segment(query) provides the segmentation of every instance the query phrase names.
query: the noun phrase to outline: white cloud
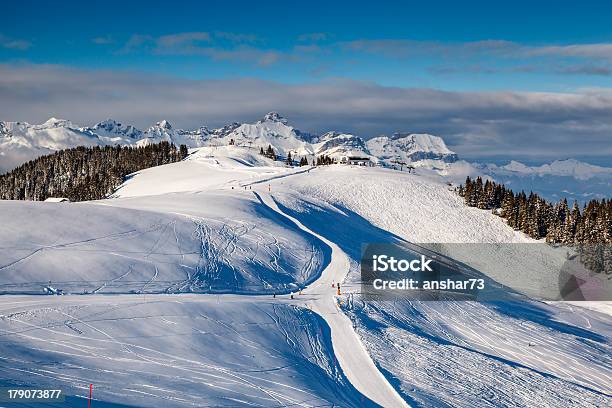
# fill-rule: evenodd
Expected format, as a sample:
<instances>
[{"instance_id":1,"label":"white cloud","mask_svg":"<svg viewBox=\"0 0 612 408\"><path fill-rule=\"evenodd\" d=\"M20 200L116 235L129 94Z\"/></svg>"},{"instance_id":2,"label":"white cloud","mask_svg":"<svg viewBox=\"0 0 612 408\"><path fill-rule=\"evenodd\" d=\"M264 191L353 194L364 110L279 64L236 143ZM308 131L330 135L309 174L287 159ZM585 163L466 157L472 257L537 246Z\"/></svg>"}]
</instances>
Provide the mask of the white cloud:
<instances>
[{"instance_id":1,"label":"white cloud","mask_svg":"<svg viewBox=\"0 0 612 408\"><path fill-rule=\"evenodd\" d=\"M302 34L298 36L298 41L303 42L318 42L327 40L330 36L329 34L322 32L314 32L312 33L308 33Z\"/></svg>"},{"instance_id":2,"label":"white cloud","mask_svg":"<svg viewBox=\"0 0 612 408\"><path fill-rule=\"evenodd\" d=\"M50 65L0 65L0 120L42 122L51 116L67 118L86 126L108 117L143 127L166 117L178 127L190 128L202 125L219 126L232 121L254 121L269 110L279 110L297 127L306 131L320 132L332 129L348 131L367 137L397 131L428 132L441 135L463 155L488 157L498 155L547 159L582 155L601 156L612 155L612 91L592 89L578 93L490 92L450 92L431 89L388 87L358 81L336 80L310 84L292 85L253 79L221 80L187 80L136 73L82 70Z\"/></svg>"},{"instance_id":3,"label":"white cloud","mask_svg":"<svg viewBox=\"0 0 612 408\"><path fill-rule=\"evenodd\" d=\"M91 40L94 44L100 45L104 45L113 44L114 42L112 38L113 37L106 35L108 36L102 36L96 37Z\"/></svg>"},{"instance_id":4,"label":"white cloud","mask_svg":"<svg viewBox=\"0 0 612 408\"><path fill-rule=\"evenodd\" d=\"M577 44L571 45L551 46L529 47L525 47L525 54L532 56L553 56L576 57L588 58L607 59L612 59L612 43L596 43L592 44Z\"/></svg>"},{"instance_id":5,"label":"white cloud","mask_svg":"<svg viewBox=\"0 0 612 408\"><path fill-rule=\"evenodd\" d=\"M211 43L211 35L207 32L184 32L175 34L161 36L156 39L157 50L162 52L165 51L182 53L187 52L191 49L197 48L202 43Z\"/></svg>"},{"instance_id":6,"label":"white cloud","mask_svg":"<svg viewBox=\"0 0 612 408\"><path fill-rule=\"evenodd\" d=\"M10 38L0 33L0 47L9 49L24 50L29 49L32 45L32 43L26 40Z\"/></svg>"}]
</instances>

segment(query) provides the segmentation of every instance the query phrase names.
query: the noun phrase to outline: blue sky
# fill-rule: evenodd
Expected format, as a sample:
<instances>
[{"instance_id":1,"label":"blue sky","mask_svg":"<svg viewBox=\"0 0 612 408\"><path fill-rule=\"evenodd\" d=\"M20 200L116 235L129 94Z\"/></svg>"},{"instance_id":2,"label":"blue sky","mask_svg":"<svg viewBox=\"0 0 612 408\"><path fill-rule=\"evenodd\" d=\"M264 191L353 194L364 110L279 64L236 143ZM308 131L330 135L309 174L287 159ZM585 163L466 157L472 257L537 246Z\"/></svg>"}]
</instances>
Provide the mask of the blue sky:
<instances>
[{"instance_id":1,"label":"blue sky","mask_svg":"<svg viewBox=\"0 0 612 408\"><path fill-rule=\"evenodd\" d=\"M338 77L372 81L385 85L420 86L460 90L506 89L519 90L564 91L577 87L610 85L610 74L604 75L609 65L607 60L555 54L535 56L484 46L486 41L515 42L517 47L540 47L598 43L612 41L611 9L603 2L598 4L543 2L514 2L501 6L495 2L370 2L361 4L353 2L223 2L148 2L146 6L137 2L9 2L4 5L6 19L0 29L4 37L27 43L27 47L0 47L0 58L4 61L62 64L79 67L146 71L196 79L251 77L295 83ZM153 43L174 35L175 42L161 50ZM192 38L179 43L175 36L191 32ZM465 50L470 44L481 44L482 50ZM355 45L357 41L371 41L360 49ZM136 38L141 38L141 46L129 46Z\"/></svg>"},{"instance_id":2,"label":"blue sky","mask_svg":"<svg viewBox=\"0 0 612 408\"><path fill-rule=\"evenodd\" d=\"M271 108L282 111L297 124L317 132L336 125L368 137L385 131L436 131L467 155L493 157L515 143L518 131L529 141L537 133L544 146L551 136L561 134L565 148L553 153L559 157L577 153L570 145L589 143L595 156L602 156L612 124L603 119L612 86L612 7L604 2L409 2L218 2L120 2L116 1L64 2L21 1L3 4L3 23L0 27L0 66L6 78L0 78L0 99L2 119L36 121L53 114L81 122L93 121L95 114L121 116L141 126L155 118L168 117L182 127L222 124L223 120L249 120ZM333 102L345 95L362 100L357 116L340 111L333 117L277 96L294 92L297 98L323 98ZM202 108L179 111L152 105L147 113L113 108L119 98L131 107L130 95L139 94L142 104L153 96L190 98ZM447 91L460 103L456 108L425 98L425 104L414 106L409 90L437 92L440 100ZM106 106L92 96L104 77L106 83L121 82L123 89L116 89ZM131 88L134 76L144 80L142 86L165 87L168 94ZM61 90L71 86L77 76L89 90L74 91L63 99ZM258 103L259 88L278 89L276 94ZM366 93L373 85L376 98L354 93L356 88ZM219 82L226 85L227 92L211 91ZM186 95L190 86L204 93ZM576 155L590 157L588 146ZM210 106L213 98L226 109ZM524 110L517 109L517 102L525 99ZM83 103L93 106L89 113L83 109ZM563 119L568 127L557 129ZM529 153L537 160L543 153ZM241 100L249 98L248 109ZM397 105L397 112L386 116ZM248 80L251 86L239 85Z\"/></svg>"}]
</instances>

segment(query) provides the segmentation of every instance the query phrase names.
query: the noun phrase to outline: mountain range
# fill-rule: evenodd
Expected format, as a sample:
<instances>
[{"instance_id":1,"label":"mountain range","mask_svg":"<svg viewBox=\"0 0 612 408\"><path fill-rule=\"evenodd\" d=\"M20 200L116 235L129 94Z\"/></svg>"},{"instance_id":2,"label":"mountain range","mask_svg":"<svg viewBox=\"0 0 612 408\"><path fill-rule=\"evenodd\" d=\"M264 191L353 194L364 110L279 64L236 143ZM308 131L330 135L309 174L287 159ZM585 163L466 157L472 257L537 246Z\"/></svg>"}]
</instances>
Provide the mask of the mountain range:
<instances>
[{"instance_id":1,"label":"mountain range","mask_svg":"<svg viewBox=\"0 0 612 408\"><path fill-rule=\"evenodd\" d=\"M210 129L205 126L190 130L176 129L165 119L144 130L139 129L132 125L108 119L89 127L79 127L68 120L51 118L42 124L34 125L24 122L0 122L0 173L8 171L29 160L58 150L78 146L131 145L138 146L166 141L179 145L184 144L191 148L227 145L233 140L236 145L248 147L258 150L269 145L282 157L290 153L295 158L306 156L310 161L316 156L326 155L339 159L344 156L368 157L372 162L389 166L408 164L424 171L433 171L454 183L461 183L467 175L488 177L507 184L513 188L538 191L551 200L566 197L582 200L606 197L612 188L612 168L596 166L571 159L559 160L540 166L530 166L514 161L502 166L493 164L471 163L461 160L456 153L449 149L441 137L428 134L396 133L390 136L383 135L366 140L353 134L336 131L330 131L320 135L304 132L290 125L286 118L275 112L270 112L254 123L232 123L216 129Z\"/></svg>"},{"instance_id":2,"label":"mountain range","mask_svg":"<svg viewBox=\"0 0 612 408\"><path fill-rule=\"evenodd\" d=\"M290 151L294 157L328 155L337 158L344 156L365 156L376 162L380 160L387 161L395 160L408 162L426 159L438 160L449 163L457 160L456 154L448 149L440 137L424 134L395 134L390 137L382 136L366 141L359 136L333 131L318 135L303 132L290 125L286 119L276 112L270 112L254 123L233 123L217 129L210 129L204 126L193 130L176 129L168 121L163 120L145 130L141 130L131 125L108 119L89 127L79 127L67 120L51 118L41 125L33 125L23 122L0 122L0 154L2 158L0 165L0 171L7 171L26 161L51 152L80 145L141 145L163 141L168 141L177 145L184 144L191 148L200 147L207 145L228 145L232 139L235 144L256 148L272 146L278 155L286 156Z\"/></svg>"}]
</instances>

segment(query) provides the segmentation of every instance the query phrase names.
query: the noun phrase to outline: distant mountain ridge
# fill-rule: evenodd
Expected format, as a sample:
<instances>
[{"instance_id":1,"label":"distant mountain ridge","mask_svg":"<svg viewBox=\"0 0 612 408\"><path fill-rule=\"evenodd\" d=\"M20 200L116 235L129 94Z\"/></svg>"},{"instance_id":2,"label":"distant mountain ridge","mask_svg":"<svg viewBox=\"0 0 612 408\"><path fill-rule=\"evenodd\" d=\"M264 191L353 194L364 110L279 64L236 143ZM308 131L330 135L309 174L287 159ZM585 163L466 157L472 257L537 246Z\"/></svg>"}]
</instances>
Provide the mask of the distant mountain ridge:
<instances>
[{"instance_id":1,"label":"distant mountain ridge","mask_svg":"<svg viewBox=\"0 0 612 408\"><path fill-rule=\"evenodd\" d=\"M310 162L317 156L325 155L338 159L344 156L368 157L372 162L389 166L408 164L425 172L429 170L455 184L463 182L466 176L484 176L506 184L517 190L539 190L545 198L555 200L562 196L580 200L607 197L612 189L612 168L596 166L572 159L556 161L539 166L528 166L516 161L503 165L472 163L460 159L456 153L448 148L441 137L422 133L396 133L390 136L382 135L366 140L356 135L339 131L329 131L320 135L304 132L292 126L289 121L277 112L270 112L253 123L231 123L219 128L211 129L205 126L190 130L177 129L168 120L161 120L143 131L130 124L108 119L89 127L79 127L68 120L51 118L42 124L34 125L23 122L0 122L0 174L8 171L29 160L63 149L79 146L129 145L140 146L166 141L179 145L184 144L191 148L234 144L258 150L271 146L279 156L285 157L290 153L295 158L307 157Z\"/></svg>"},{"instance_id":2,"label":"distant mountain ridge","mask_svg":"<svg viewBox=\"0 0 612 408\"><path fill-rule=\"evenodd\" d=\"M271 146L279 155L286 156L289 152L295 157L306 156L310 158L321 155L326 155L338 159L343 156L358 156L369 157L373 162L394 160L409 161L417 161L425 159L442 160L448 162L456 161L456 154L448 149L440 137L428 135L397 134L391 137L382 136L375 139L381 142L381 147L375 142L365 140L356 135L334 131L327 132L320 136L302 131L290 125L287 119L276 112L270 112L254 123L234 123L212 130L205 126L192 130L175 129L167 120L163 120L145 130L141 130L132 125L118 122L112 119L107 119L89 127L79 127L67 120L52 118L40 125L33 125L23 122L0 122L0 172L7 171L26 161L54 151L77 146L114 145L118 144L139 146L166 141L179 145L184 144L191 148L213 145L228 145L232 139L235 144L257 148ZM371 152L372 147L382 155Z\"/></svg>"}]
</instances>

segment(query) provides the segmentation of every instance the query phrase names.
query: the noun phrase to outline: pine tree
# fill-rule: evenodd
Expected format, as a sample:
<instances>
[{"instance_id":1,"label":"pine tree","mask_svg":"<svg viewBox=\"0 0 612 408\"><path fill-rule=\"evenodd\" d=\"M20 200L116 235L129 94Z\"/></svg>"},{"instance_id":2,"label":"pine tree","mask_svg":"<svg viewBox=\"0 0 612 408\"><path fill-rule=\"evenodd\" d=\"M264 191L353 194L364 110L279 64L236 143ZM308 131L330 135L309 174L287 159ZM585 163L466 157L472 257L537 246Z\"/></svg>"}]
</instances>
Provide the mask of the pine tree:
<instances>
[{"instance_id":1,"label":"pine tree","mask_svg":"<svg viewBox=\"0 0 612 408\"><path fill-rule=\"evenodd\" d=\"M182 161L184 159L188 156L188 149L186 145L182 144L181 143L179 150L180 156Z\"/></svg>"},{"instance_id":2,"label":"pine tree","mask_svg":"<svg viewBox=\"0 0 612 408\"><path fill-rule=\"evenodd\" d=\"M275 153L271 145L269 145L266 151L266 156L271 159L274 160L277 158Z\"/></svg>"}]
</instances>

